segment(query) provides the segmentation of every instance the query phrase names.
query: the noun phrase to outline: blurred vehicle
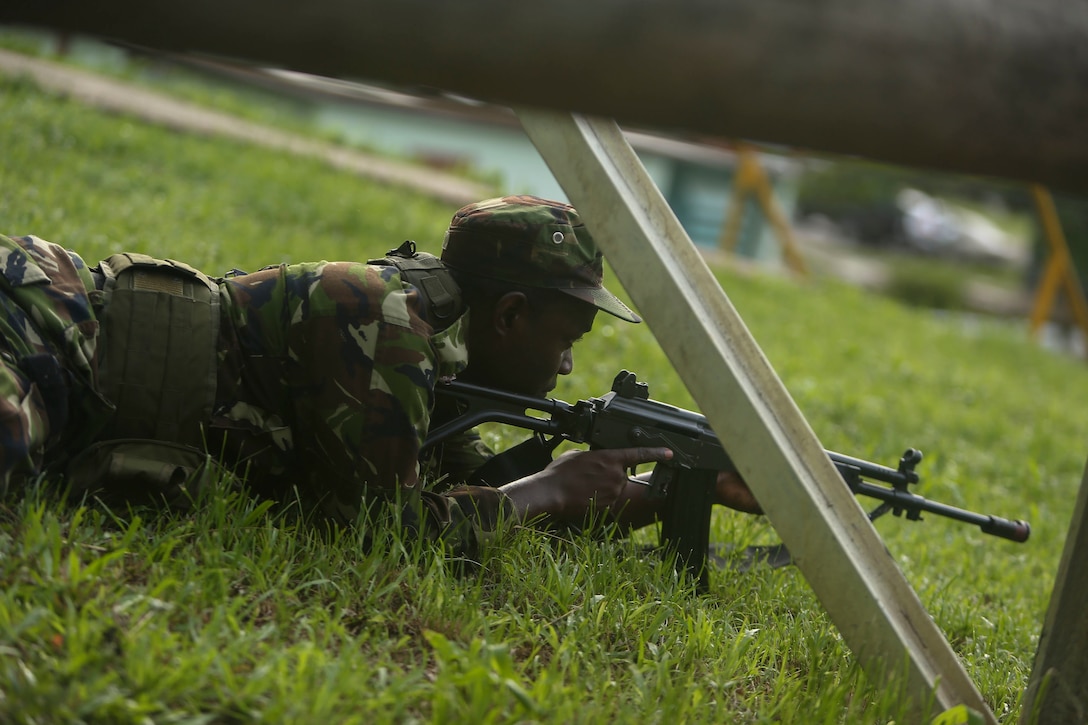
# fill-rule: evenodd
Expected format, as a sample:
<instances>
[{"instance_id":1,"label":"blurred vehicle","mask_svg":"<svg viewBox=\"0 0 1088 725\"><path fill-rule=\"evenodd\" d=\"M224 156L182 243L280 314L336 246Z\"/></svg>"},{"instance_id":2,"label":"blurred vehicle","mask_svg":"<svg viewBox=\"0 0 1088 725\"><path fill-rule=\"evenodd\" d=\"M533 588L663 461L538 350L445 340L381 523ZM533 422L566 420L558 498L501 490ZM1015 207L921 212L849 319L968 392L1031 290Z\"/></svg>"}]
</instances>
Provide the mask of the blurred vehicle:
<instances>
[{"instance_id":1,"label":"blurred vehicle","mask_svg":"<svg viewBox=\"0 0 1088 725\"><path fill-rule=\"evenodd\" d=\"M897 193L896 204L899 215L900 240L905 246L927 254L997 264L1022 264L1026 261L1027 247L979 212L952 204L912 188L906 188Z\"/></svg>"}]
</instances>

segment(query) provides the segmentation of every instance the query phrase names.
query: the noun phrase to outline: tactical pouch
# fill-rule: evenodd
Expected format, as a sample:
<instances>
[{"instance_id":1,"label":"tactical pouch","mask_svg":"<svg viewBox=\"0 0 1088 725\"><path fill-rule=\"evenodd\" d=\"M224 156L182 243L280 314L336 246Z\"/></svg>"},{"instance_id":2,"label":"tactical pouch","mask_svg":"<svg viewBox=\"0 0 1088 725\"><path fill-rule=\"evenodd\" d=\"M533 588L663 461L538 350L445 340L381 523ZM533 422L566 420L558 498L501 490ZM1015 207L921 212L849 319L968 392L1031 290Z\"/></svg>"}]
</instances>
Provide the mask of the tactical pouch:
<instances>
[{"instance_id":1,"label":"tactical pouch","mask_svg":"<svg viewBox=\"0 0 1088 725\"><path fill-rule=\"evenodd\" d=\"M100 318L102 322L99 352L99 381L102 394L116 405L116 412L98 439L143 438L201 447L201 425L209 420L217 386L216 347L220 321L218 285L204 274L182 263L131 253L112 255L101 263L97 271L104 277Z\"/></svg>"},{"instance_id":2,"label":"tactical pouch","mask_svg":"<svg viewBox=\"0 0 1088 725\"><path fill-rule=\"evenodd\" d=\"M96 443L80 453L68 464L65 475L70 495L76 498L93 497L109 503L154 504L183 509L188 508L201 490L227 474L209 455L195 448L167 442L138 439L120 439Z\"/></svg>"},{"instance_id":3,"label":"tactical pouch","mask_svg":"<svg viewBox=\"0 0 1088 725\"><path fill-rule=\"evenodd\" d=\"M369 265L394 266L399 270L402 279L418 289L427 303L428 321L437 333L446 329L465 311L460 289L449 272L437 256L417 251L415 242L407 240L397 248L389 251L386 258L368 260Z\"/></svg>"}]
</instances>

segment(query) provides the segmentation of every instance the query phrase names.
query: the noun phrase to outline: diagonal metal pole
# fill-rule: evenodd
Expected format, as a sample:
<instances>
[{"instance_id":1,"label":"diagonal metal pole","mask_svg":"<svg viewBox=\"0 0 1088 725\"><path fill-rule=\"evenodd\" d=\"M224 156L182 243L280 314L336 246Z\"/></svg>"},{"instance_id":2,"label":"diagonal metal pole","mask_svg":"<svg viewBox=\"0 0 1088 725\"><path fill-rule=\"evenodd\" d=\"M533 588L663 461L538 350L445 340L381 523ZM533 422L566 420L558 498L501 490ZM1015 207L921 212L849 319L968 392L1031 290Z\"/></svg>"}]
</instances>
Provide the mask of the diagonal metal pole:
<instances>
[{"instance_id":1,"label":"diagonal metal pole","mask_svg":"<svg viewBox=\"0 0 1088 725\"><path fill-rule=\"evenodd\" d=\"M522 109L517 112L524 128L598 241L607 259L721 440L851 650L877 682L906 673L911 706L918 717L962 704L984 714L988 722L997 723L987 705L833 466L817 438L614 121L565 113Z\"/></svg>"},{"instance_id":2,"label":"diagonal metal pole","mask_svg":"<svg viewBox=\"0 0 1088 725\"><path fill-rule=\"evenodd\" d=\"M1038 646L1031 676L1023 698L1024 702L1019 723L1023 725L1034 723L1051 723L1082 724L1088 721L1088 646L1088 620L1084 615L1084 602L1088 587L1088 466L1086 466L1078 494Z\"/></svg>"}]
</instances>

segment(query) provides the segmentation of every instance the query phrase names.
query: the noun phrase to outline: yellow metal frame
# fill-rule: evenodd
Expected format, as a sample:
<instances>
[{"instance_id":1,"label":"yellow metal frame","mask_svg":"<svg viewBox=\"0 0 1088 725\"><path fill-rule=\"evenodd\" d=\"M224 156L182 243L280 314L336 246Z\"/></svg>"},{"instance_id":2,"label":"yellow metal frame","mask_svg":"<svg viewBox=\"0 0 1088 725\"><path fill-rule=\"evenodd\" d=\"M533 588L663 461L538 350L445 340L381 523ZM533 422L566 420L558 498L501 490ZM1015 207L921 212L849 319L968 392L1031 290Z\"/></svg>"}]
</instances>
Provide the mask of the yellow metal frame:
<instances>
[{"instance_id":1,"label":"yellow metal frame","mask_svg":"<svg viewBox=\"0 0 1088 725\"><path fill-rule=\"evenodd\" d=\"M1031 190L1043 228L1045 241L1049 250L1049 256L1039 283L1034 300L1030 317L1030 333L1036 337L1043 324L1050 316L1059 291L1062 287L1067 295L1074 320L1088 340L1088 302L1073 265L1072 260L1052 196L1046 188L1038 184L1033 184Z\"/></svg>"},{"instance_id":2,"label":"yellow metal frame","mask_svg":"<svg viewBox=\"0 0 1088 725\"><path fill-rule=\"evenodd\" d=\"M772 186L755 150L747 144L741 144L737 151L738 162L719 245L726 250L734 253L737 244L747 196L755 196L764 214L771 224L781 244L787 265L800 275L807 275L807 267L794 239L791 227L774 195Z\"/></svg>"}]
</instances>

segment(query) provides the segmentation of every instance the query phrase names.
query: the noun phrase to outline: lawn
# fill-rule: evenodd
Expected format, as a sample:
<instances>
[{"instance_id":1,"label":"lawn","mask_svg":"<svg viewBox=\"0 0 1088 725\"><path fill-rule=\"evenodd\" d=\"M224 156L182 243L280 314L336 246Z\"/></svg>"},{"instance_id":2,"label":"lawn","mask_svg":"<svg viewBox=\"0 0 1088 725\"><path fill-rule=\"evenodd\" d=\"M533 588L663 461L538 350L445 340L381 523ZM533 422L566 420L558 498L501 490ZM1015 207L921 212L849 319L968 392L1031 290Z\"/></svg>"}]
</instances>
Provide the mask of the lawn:
<instances>
[{"instance_id":1,"label":"lawn","mask_svg":"<svg viewBox=\"0 0 1088 725\"><path fill-rule=\"evenodd\" d=\"M897 684L868 681L796 568L713 573L709 594L698 596L669 566L634 542L563 541L536 530L515 531L487 547L470 573L436 552L383 529L367 551L357 530L328 539L286 521L266 504L233 494L211 495L186 515L60 505L49 491L36 489L3 501L0 517L0 721L24 723L598 722L905 723ZM882 518L876 528L1001 722L1015 723L1086 456L1088 420L1074 405L1088 396L1084 362L1055 355L1030 344L1023 328L911 309L826 280L794 281L722 267L715 273L826 448L892 465L908 445L925 450L919 493L937 501L1032 522L1032 540L1020 546L930 515L922 523ZM407 237L435 252L453 209L400 188L379 185L309 161L229 142L169 132L53 97L24 81L0 78L0 232L32 233L74 248L92 262L119 249L169 256L215 273L286 261L377 257ZM603 393L619 368L635 369L657 399L694 406L648 329L601 320L575 353L576 370L555 393L567 400ZM743 546L776 538L766 520L721 511L714 520L715 541ZM508 431L488 429L498 445L515 439Z\"/></svg>"}]
</instances>

